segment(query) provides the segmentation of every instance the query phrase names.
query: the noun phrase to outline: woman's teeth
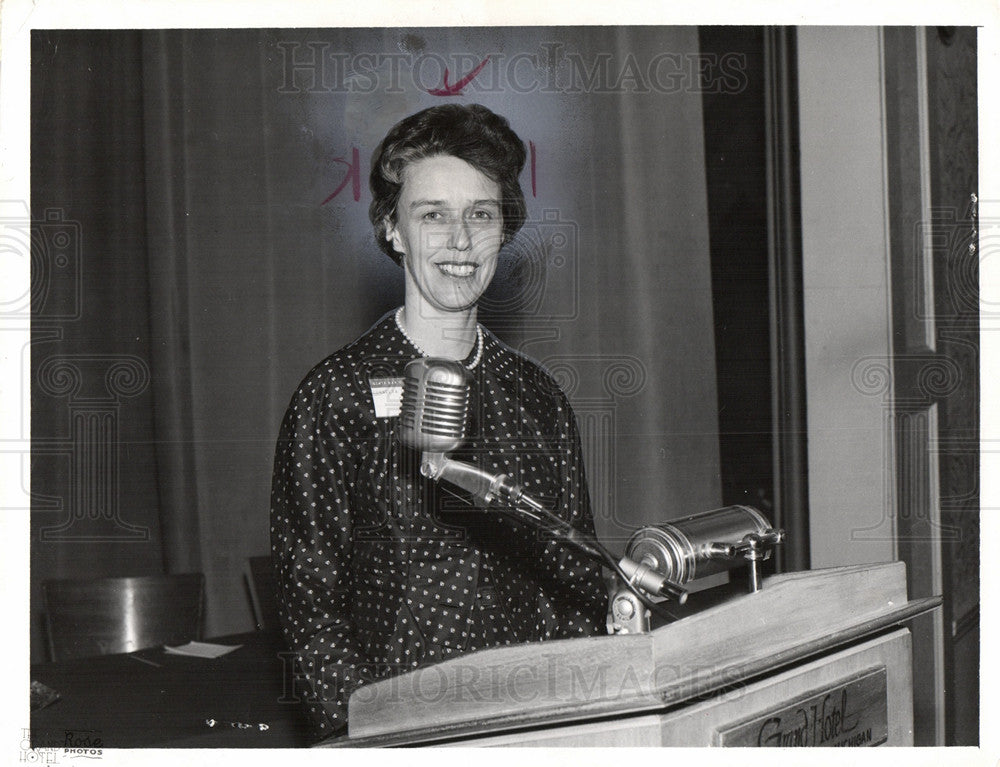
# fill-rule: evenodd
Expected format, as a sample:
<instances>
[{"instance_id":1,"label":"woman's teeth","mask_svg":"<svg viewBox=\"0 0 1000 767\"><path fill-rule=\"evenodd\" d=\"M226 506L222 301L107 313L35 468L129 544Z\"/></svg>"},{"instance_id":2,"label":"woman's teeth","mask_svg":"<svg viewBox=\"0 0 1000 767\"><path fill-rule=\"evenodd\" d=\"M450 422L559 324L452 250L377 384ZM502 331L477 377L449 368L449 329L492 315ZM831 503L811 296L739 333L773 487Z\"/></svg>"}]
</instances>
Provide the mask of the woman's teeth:
<instances>
[{"instance_id":1,"label":"woman's teeth","mask_svg":"<svg viewBox=\"0 0 1000 767\"><path fill-rule=\"evenodd\" d=\"M477 267L475 264L463 263L464 264L450 263L439 263L438 268L448 276L459 277L468 277L473 275Z\"/></svg>"}]
</instances>

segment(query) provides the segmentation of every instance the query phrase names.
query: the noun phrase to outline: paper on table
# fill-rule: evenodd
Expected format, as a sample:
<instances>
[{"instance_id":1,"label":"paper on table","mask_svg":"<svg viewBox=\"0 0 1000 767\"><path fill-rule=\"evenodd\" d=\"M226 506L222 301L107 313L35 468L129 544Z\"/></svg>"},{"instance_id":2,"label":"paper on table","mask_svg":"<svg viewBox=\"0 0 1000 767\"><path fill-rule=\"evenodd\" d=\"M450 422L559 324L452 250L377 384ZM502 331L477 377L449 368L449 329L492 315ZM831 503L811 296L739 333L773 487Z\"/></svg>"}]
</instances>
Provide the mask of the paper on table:
<instances>
[{"instance_id":1,"label":"paper on table","mask_svg":"<svg viewBox=\"0 0 1000 767\"><path fill-rule=\"evenodd\" d=\"M215 658L220 657L233 651L240 648L242 645L229 646L202 642L191 641L185 645L173 647L164 645L164 649L167 653L194 657L209 658Z\"/></svg>"}]
</instances>

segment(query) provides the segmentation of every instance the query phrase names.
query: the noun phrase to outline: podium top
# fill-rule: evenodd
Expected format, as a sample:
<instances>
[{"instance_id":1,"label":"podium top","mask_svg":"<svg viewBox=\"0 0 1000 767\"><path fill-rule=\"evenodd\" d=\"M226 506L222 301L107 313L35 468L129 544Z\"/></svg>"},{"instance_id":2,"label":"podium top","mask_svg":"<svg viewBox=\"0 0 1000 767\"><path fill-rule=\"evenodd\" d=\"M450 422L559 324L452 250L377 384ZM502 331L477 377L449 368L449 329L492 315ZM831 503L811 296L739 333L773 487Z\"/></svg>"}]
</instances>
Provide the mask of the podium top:
<instances>
[{"instance_id":1,"label":"podium top","mask_svg":"<svg viewBox=\"0 0 1000 767\"><path fill-rule=\"evenodd\" d=\"M349 736L342 745L359 738L405 733L430 738L464 730L497 731L544 721L550 723L659 709L702 696L903 622L941 602L938 598L908 602L903 562L844 567L776 575L765 579L762 591L737 597L643 635L608 636L558 640L494 648L474 652L359 688L349 699Z\"/></svg>"}]
</instances>

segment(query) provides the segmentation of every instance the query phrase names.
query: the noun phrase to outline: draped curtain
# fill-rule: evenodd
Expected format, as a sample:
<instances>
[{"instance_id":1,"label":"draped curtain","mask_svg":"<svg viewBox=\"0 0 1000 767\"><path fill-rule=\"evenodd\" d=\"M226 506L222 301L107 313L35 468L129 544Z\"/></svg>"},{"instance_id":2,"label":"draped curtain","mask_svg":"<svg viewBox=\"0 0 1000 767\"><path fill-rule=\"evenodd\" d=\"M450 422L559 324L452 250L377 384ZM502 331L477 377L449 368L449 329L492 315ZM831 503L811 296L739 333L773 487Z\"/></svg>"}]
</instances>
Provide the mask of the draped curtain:
<instances>
[{"instance_id":1,"label":"draped curtain","mask_svg":"<svg viewBox=\"0 0 1000 767\"><path fill-rule=\"evenodd\" d=\"M143 124L142 39L138 33L66 31L32 33L31 91L31 205L22 212L31 241L23 243L31 259L31 629L32 658L43 659L40 582L47 578L159 574L165 568L157 479L151 358L149 274L145 235L145 193Z\"/></svg>"},{"instance_id":2,"label":"draped curtain","mask_svg":"<svg viewBox=\"0 0 1000 767\"><path fill-rule=\"evenodd\" d=\"M599 535L617 546L638 525L708 509L719 503L718 432L704 156L695 28L585 28L364 30L217 30L39 34L33 55L32 216L60 205L82 230L83 319L54 321L54 352L127 355L141 361L149 382L117 406L120 518L149 530L146 541L40 540L41 515L32 514L34 578L133 571L204 571L208 581L208 634L249 629L250 614L242 583L247 557L267 552L270 471L277 426L293 389L313 364L357 336L402 300L402 273L375 246L367 219L369 157L391 124L418 109L447 101L479 102L506 116L532 151L523 179L530 221L505 253L480 316L497 334L547 366L567 390L580 421ZM74 408L66 391L38 386L43 358L33 359L35 444L54 439ZM42 515L71 515L73 478L57 460L38 456L32 470L33 498L65 498ZM485 61L461 95L434 95L431 90L456 83Z\"/></svg>"}]
</instances>

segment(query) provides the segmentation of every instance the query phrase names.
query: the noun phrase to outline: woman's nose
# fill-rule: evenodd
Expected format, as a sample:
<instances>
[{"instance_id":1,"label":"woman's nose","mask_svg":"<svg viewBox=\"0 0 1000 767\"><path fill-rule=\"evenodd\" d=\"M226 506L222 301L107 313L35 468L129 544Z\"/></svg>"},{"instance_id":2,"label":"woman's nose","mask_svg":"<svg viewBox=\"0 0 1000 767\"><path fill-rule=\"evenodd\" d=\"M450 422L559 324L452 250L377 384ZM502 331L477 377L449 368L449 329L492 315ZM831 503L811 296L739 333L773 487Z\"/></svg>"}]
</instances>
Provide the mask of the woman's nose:
<instances>
[{"instance_id":1,"label":"woman's nose","mask_svg":"<svg viewBox=\"0 0 1000 767\"><path fill-rule=\"evenodd\" d=\"M448 247L451 249L462 251L467 250L471 247L471 235L469 223L463 219L460 219L452 225L449 237Z\"/></svg>"}]
</instances>

